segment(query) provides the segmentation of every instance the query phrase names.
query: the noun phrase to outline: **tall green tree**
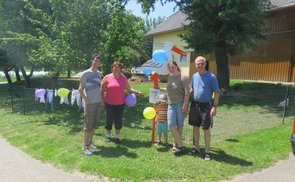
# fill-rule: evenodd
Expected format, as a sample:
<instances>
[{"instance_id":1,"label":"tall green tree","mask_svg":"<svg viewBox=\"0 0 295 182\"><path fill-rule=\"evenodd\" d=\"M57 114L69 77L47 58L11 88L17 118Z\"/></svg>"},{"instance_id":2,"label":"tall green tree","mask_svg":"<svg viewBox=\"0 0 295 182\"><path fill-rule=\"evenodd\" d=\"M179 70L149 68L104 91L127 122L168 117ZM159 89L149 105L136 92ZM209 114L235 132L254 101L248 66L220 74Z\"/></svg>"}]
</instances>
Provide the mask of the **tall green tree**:
<instances>
[{"instance_id":1,"label":"tall green tree","mask_svg":"<svg viewBox=\"0 0 295 182\"><path fill-rule=\"evenodd\" d=\"M255 46L257 41L264 38L262 34L265 29L263 18L263 14L264 6L262 1L254 0L212 0L208 1L204 0L184 0L180 1L183 11L187 14L189 19L193 22L185 28L188 30L181 37L188 42L189 47L194 48L196 52L201 54L214 53L216 58L218 80L221 88L228 90L229 88L229 79L228 56L237 54L246 48Z\"/></svg>"},{"instance_id":2,"label":"tall green tree","mask_svg":"<svg viewBox=\"0 0 295 182\"><path fill-rule=\"evenodd\" d=\"M102 54L104 65L104 70L108 71L110 63L116 59L120 59L126 65L139 65L140 54L134 50L134 46L142 43L145 32L143 19L134 16L129 12L124 9L124 3L118 0L113 0L109 1L103 0L6 0L0 0L0 20L5 20L0 22L0 48L7 51L8 59L10 63L14 63L22 68L33 66L36 68L44 68L51 72L54 78L70 69L79 71L88 67L91 54L98 53ZM31 73L27 78L29 80Z\"/></svg>"},{"instance_id":3,"label":"tall green tree","mask_svg":"<svg viewBox=\"0 0 295 182\"><path fill-rule=\"evenodd\" d=\"M229 79L228 56L236 54L240 52L246 48L255 46L257 40L264 38L262 34L265 28L263 18L263 11L271 6L269 0L161 0L162 3L174 1L184 13L188 15L188 19L191 20L191 24L185 27L187 31L181 37L188 43L189 47L193 48L197 53L201 54L214 53L216 57L218 79L221 88L225 89L229 89ZM153 6L155 1L141 0L145 11L149 11L149 8L154 8Z\"/></svg>"}]
</instances>

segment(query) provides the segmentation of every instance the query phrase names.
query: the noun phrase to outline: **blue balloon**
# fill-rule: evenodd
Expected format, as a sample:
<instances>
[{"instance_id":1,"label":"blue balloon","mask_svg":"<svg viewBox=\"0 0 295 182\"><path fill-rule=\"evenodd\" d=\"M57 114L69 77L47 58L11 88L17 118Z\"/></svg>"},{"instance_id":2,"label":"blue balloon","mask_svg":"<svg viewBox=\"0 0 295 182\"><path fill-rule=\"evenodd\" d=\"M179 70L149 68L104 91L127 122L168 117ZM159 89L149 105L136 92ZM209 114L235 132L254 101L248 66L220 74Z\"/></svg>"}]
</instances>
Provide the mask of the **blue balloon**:
<instances>
[{"instance_id":1,"label":"blue balloon","mask_svg":"<svg viewBox=\"0 0 295 182\"><path fill-rule=\"evenodd\" d=\"M143 70L143 73L146 75L151 75L152 74L152 70L146 69L147 70Z\"/></svg>"},{"instance_id":2,"label":"blue balloon","mask_svg":"<svg viewBox=\"0 0 295 182\"><path fill-rule=\"evenodd\" d=\"M168 61L168 58L165 51L163 50L155 50L152 55L153 60L158 63L164 63Z\"/></svg>"}]
</instances>

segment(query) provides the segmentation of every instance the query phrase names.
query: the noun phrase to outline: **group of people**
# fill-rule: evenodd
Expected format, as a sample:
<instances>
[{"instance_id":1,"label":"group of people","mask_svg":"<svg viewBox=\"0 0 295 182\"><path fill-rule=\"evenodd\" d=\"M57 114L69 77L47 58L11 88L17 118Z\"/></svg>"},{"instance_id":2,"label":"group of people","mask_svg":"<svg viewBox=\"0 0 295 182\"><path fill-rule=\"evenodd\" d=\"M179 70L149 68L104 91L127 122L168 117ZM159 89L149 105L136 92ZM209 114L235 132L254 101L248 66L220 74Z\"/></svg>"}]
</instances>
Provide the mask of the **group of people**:
<instances>
[{"instance_id":1,"label":"group of people","mask_svg":"<svg viewBox=\"0 0 295 182\"><path fill-rule=\"evenodd\" d=\"M204 160L212 160L209 152L211 135L210 132L210 127L212 127L212 118L216 115L219 98L219 88L216 76L205 69L206 65L206 59L200 56L195 59L195 65L198 71L192 77L191 83L187 76L182 75L179 67L175 61L171 61L167 63L169 74L166 88L160 88L161 91L167 93L159 95L159 103L156 110L157 131L159 134L163 133L164 143L168 142L167 135L168 127L170 128L173 138L173 151L175 155L183 153L182 135L185 116L189 114L189 124L193 126L194 149L189 153L196 155L200 153L199 139L201 126L204 132L205 148ZM80 79L79 92L85 104L84 111L84 119L83 146L82 151L87 155L92 155L91 149L96 148L93 141L94 130L97 124L101 107L105 106L106 114L106 142L111 142L111 135L112 125L115 124L115 142L120 142L120 131L122 127L122 121L125 102L125 89L129 92L144 96L143 92L131 88L125 76L121 72L123 65L119 61L115 61L111 66L111 73L107 75L102 79L102 73L97 70L101 63L101 57L98 55L94 55L91 60L91 68L84 71ZM189 99L192 95L192 100L188 114ZM161 142L161 136L160 134L158 142ZM212 100L212 94L214 94L214 98Z\"/></svg>"},{"instance_id":2,"label":"group of people","mask_svg":"<svg viewBox=\"0 0 295 182\"><path fill-rule=\"evenodd\" d=\"M157 143L161 143L161 137L164 136L164 144L167 143L167 128L169 127L172 133L173 139L173 151L175 155L181 154L183 150L182 136L184 121L188 111L188 103L191 96L192 96L192 100L189 111L189 125L193 126L193 135L194 147L190 154L195 155L200 153L199 139L201 126L204 132L205 148L204 160L211 160L211 156L209 152L211 135L210 132L210 128L213 124L213 116L216 115L219 98L219 88L216 76L213 73L209 72L205 69L206 65L206 58L200 56L195 59L195 65L198 71L192 76L191 85L188 77L181 74L181 70L175 61L168 62L167 66L169 70L169 74L166 88L160 88L161 92L166 92L168 97L166 102L166 95L162 94L159 97L159 104L156 109L157 113L156 119L157 123L157 131L159 135ZM163 124L166 120L167 124Z\"/></svg>"}]
</instances>

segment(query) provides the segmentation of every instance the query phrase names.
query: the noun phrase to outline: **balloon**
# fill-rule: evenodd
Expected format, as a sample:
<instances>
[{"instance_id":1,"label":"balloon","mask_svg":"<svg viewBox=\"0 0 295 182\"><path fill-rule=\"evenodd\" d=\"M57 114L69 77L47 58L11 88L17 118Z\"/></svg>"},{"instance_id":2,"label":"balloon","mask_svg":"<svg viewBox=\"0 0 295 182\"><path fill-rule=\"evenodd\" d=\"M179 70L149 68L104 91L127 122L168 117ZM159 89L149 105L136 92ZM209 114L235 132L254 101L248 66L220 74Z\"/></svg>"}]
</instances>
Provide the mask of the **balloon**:
<instances>
[{"instance_id":1,"label":"balloon","mask_svg":"<svg viewBox=\"0 0 295 182\"><path fill-rule=\"evenodd\" d=\"M135 106L137 101L136 96L133 92L132 94L130 94L126 97L125 98L125 104L130 107L131 107Z\"/></svg>"},{"instance_id":2,"label":"balloon","mask_svg":"<svg viewBox=\"0 0 295 182\"><path fill-rule=\"evenodd\" d=\"M160 63L164 63L168 61L168 58L165 51L163 50L155 50L152 55L152 58L155 62Z\"/></svg>"},{"instance_id":3,"label":"balloon","mask_svg":"<svg viewBox=\"0 0 295 182\"><path fill-rule=\"evenodd\" d=\"M39 98L43 97L45 95L46 91L45 89L39 89L35 91L35 96Z\"/></svg>"},{"instance_id":4,"label":"balloon","mask_svg":"<svg viewBox=\"0 0 295 182\"><path fill-rule=\"evenodd\" d=\"M145 108L143 112L143 116L147 119L153 119L154 118L156 114L156 110L152 107L149 107Z\"/></svg>"},{"instance_id":5,"label":"balloon","mask_svg":"<svg viewBox=\"0 0 295 182\"><path fill-rule=\"evenodd\" d=\"M61 97L63 97L67 96L70 92L71 91L65 88L61 88L59 89L58 90L57 95Z\"/></svg>"},{"instance_id":6,"label":"balloon","mask_svg":"<svg viewBox=\"0 0 295 182\"><path fill-rule=\"evenodd\" d=\"M143 70L143 73L146 75L151 75L152 74L152 70L146 69L147 70Z\"/></svg>"}]
</instances>

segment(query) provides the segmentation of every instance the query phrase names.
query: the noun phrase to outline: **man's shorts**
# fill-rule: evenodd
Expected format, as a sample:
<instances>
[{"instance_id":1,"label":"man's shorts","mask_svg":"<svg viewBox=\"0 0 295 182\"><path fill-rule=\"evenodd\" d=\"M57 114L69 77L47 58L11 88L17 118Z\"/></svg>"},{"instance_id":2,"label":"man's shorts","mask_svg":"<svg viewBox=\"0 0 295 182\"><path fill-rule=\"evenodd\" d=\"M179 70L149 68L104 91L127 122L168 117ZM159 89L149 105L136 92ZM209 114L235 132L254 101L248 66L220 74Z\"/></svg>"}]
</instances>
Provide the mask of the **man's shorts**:
<instances>
[{"instance_id":1,"label":"man's shorts","mask_svg":"<svg viewBox=\"0 0 295 182\"><path fill-rule=\"evenodd\" d=\"M88 132L96 128L97 126L100 115L101 109L101 103L96 103L92 104L89 104L84 107L84 130Z\"/></svg>"},{"instance_id":2,"label":"man's shorts","mask_svg":"<svg viewBox=\"0 0 295 182\"><path fill-rule=\"evenodd\" d=\"M206 130L209 129L212 124L212 119L210 115L210 113L212 106L210 102L205 103L201 103L193 101L190 106L189 116L188 121L189 119L189 125L200 127L201 127Z\"/></svg>"},{"instance_id":3,"label":"man's shorts","mask_svg":"<svg viewBox=\"0 0 295 182\"><path fill-rule=\"evenodd\" d=\"M162 133L167 134L168 132L168 126L167 122L157 122L156 127L157 134L158 133Z\"/></svg>"}]
</instances>

